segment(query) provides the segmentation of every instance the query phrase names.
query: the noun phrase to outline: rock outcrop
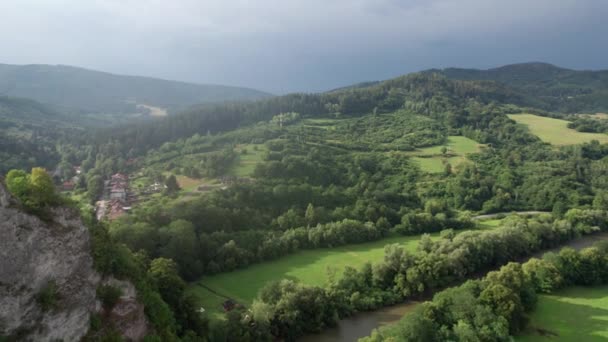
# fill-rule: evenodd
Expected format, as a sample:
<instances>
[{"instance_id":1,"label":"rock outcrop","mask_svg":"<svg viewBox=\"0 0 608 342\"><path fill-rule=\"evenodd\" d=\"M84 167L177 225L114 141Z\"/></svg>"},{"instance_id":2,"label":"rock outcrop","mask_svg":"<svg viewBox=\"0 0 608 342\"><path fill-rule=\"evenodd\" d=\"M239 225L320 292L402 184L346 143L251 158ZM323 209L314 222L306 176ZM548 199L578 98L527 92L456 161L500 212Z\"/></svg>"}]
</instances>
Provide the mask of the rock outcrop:
<instances>
[{"instance_id":1,"label":"rock outcrop","mask_svg":"<svg viewBox=\"0 0 608 342\"><path fill-rule=\"evenodd\" d=\"M90 252L90 240L88 230L80 219L76 210L63 208L52 209L52 222L46 222L33 215L22 212L16 200L9 195L0 178L0 334L21 340L44 341L59 340L76 341L86 334L89 328L89 316L96 308L96 288L100 278L93 268L93 262ZM40 295L46 288L52 305L43 305Z\"/></svg>"},{"instance_id":2,"label":"rock outcrop","mask_svg":"<svg viewBox=\"0 0 608 342\"><path fill-rule=\"evenodd\" d=\"M135 288L129 281L123 281L110 277L102 281L102 285L109 285L121 289L122 294L119 300L109 313L106 314L109 320L114 327L124 338L135 341L142 340L149 331L149 325L144 312L144 306L137 301L137 293ZM100 312L103 309L97 308Z\"/></svg>"},{"instance_id":3,"label":"rock outcrop","mask_svg":"<svg viewBox=\"0 0 608 342\"><path fill-rule=\"evenodd\" d=\"M112 277L102 278L94 269L91 254L89 230L81 220L77 210L68 208L52 208L48 221L23 211L18 201L9 194L0 176L0 336L19 341L78 341L89 332L91 313L98 312L104 314L99 301L96 297L96 290L99 284L111 285L121 288L122 296L112 311L105 316L116 330L129 340L140 341L148 332L148 323L144 313L144 306L137 301L136 289L130 282L117 280Z\"/></svg>"}]
</instances>

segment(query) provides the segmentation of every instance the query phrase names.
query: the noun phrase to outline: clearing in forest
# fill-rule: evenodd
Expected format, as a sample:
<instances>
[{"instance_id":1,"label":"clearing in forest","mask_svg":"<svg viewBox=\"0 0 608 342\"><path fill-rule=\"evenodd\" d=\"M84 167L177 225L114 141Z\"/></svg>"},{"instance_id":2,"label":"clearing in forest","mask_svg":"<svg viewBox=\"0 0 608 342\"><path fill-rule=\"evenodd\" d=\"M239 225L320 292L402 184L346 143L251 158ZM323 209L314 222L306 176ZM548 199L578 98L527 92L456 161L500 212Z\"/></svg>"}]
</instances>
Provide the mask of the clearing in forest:
<instances>
[{"instance_id":1,"label":"clearing in forest","mask_svg":"<svg viewBox=\"0 0 608 342\"><path fill-rule=\"evenodd\" d=\"M512 114L507 116L518 123L526 125L531 133L539 137L543 141L555 145L574 145L597 140L601 143L608 143L608 134L579 132L573 129L567 127L569 121L530 114Z\"/></svg>"},{"instance_id":2,"label":"clearing in forest","mask_svg":"<svg viewBox=\"0 0 608 342\"><path fill-rule=\"evenodd\" d=\"M234 167L230 170L230 174L234 176L241 177L250 177L252 176L256 166L263 161L267 149L264 144L242 144L235 147L235 151L238 155L235 162Z\"/></svg>"},{"instance_id":3,"label":"clearing in forest","mask_svg":"<svg viewBox=\"0 0 608 342\"><path fill-rule=\"evenodd\" d=\"M452 167L456 167L460 164L467 161L466 155L479 152L482 145L473 140L463 136L449 136L447 144L445 145L434 146L426 148L422 148L408 153L412 158L420 167L423 170L430 173L439 173L445 171L445 164L449 162ZM441 152L443 147L447 148L445 155Z\"/></svg>"},{"instance_id":4,"label":"clearing in forest","mask_svg":"<svg viewBox=\"0 0 608 342\"><path fill-rule=\"evenodd\" d=\"M138 109L139 108L143 108L147 110L148 110L148 115L152 117L164 117L168 115L167 110L163 108L148 105L144 104L137 104Z\"/></svg>"},{"instance_id":5,"label":"clearing in forest","mask_svg":"<svg viewBox=\"0 0 608 342\"><path fill-rule=\"evenodd\" d=\"M530 323L523 335L517 337L516 341L524 342L531 341L608 341L608 286L599 286L597 287L574 287L559 291L550 295L540 295L536 309L532 312Z\"/></svg>"}]
</instances>

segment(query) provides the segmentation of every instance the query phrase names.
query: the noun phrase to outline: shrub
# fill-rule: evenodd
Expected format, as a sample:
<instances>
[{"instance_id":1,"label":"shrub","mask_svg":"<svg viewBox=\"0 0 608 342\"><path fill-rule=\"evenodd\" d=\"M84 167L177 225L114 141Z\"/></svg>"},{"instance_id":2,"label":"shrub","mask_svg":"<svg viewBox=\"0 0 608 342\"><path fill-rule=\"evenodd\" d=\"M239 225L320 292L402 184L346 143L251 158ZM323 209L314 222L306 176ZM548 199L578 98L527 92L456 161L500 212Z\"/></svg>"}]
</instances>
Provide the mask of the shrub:
<instances>
[{"instance_id":1,"label":"shrub","mask_svg":"<svg viewBox=\"0 0 608 342\"><path fill-rule=\"evenodd\" d=\"M36 296L36 300L39 306L41 307L43 311L48 311L57 308L58 304L57 303L59 299L57 284L52 280L47 283L46 287L45 285Z\"/></svg>"},{"instance_id":2,"label":"shrub","mask_svg":"<svg viewBox=\"0 0 608 342\"><path fill-rule=\"evenodd\" d=\"M104 310L108 311L112 310L119 300L122 294L122 290L121 289L111 285L100 285L97 289L97 297L101 300Z\"/></svg>"}]
</instances>

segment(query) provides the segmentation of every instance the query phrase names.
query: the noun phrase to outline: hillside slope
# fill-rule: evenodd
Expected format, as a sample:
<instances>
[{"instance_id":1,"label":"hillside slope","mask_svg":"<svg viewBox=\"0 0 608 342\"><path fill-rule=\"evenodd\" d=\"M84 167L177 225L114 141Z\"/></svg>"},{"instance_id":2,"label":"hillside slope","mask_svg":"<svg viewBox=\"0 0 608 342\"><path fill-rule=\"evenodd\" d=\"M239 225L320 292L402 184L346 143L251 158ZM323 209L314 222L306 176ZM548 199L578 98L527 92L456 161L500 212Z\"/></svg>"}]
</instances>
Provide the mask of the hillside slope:
<instances>
[{"instance_id":1,"label":"hillside slope","mask_svg":"<svg viewBox=\"0 0 608 342\"><path fill-rule=\"evenodd\" d=\"M608 70L593 71L589 70L582 71L567 69L544 63L534 62L508 65L487 70L452 68L427 70L427 73L439 73L451 79L466 80L489 80L499 82L536 97L545 102L543 106L547 109L568 112L586 111L590 112L601 111L608 111Z\"/></svg>"},{"instance_id":2,"label":"hillside slope","mask_svg":"<svg viewBox=\"0 0 608 342\"><path fill-rule=\"evenodd\" d=\"M40 102L72 110L87 112L114 113L134 113L137 103L174 110L201 103L211 102L255 99L270 96L270 94L252 89L217 85L203 85L144 77L119 75L63 65L12 65L0 64L0 95L30 98Z\"/></svg>"},{"instance_id":3,"label":"hillside slope","mask_svg":"<svg viewBox=\"0 0 608 342\"><path fill-rule=\"evenodd\" d=\"M29 169L35 166L42 166L50 169L54 167L59 159L55 146L68 132L74 132L79 121L75 118L62 114L38 102L27 99L0 96L0 173L4 173L13 168L22 168Z\"/></svg>"}]
</instances>

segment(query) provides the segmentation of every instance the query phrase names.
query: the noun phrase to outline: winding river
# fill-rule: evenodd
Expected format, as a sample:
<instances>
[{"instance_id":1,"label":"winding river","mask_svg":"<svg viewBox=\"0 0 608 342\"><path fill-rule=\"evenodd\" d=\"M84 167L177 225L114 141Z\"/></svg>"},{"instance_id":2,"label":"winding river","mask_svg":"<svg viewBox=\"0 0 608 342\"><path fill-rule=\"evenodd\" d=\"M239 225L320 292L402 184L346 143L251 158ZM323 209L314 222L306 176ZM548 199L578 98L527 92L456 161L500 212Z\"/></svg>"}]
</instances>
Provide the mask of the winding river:
<instances>
[{"instance_id":1,"label":"winding river","mask_svg":"<svg viewBox=\"0 0 608 342\"><path fill-rule=\"evenodd\" d=\"M385 307L375 311L359 313L351 317L339 321L337 326L326 330L319 334L308 335L298 340L300 342L351 342L356 341L360 338L365 337L370 335L373 329L390 324L395 323L401 319L404 315L414 309L420 303L412 301L406 303Z\"/></svg>"},{"instance_id":2,"label":"winding river","mask_svg":"<svg viewBox=\"0 0 608 342\"><path fill-rule=\"evenodd\" d=\"M375 311L359 313L351 317L339 321L337 326L326 330L319 334L308 335L298 340L300 342L353 342L363 337L369 336L373 329L383 326L398 322L402 316L413 310L419 303L414 301L383 308ZM595 234L582 237L574 240L562 246L549 250L539 252L532 256L537 258L550 251L557 252L564 247L569 246L577 250L588 247L599 241L608 240L608 232L601 232Z\"/></svg>"}]
</instances>

